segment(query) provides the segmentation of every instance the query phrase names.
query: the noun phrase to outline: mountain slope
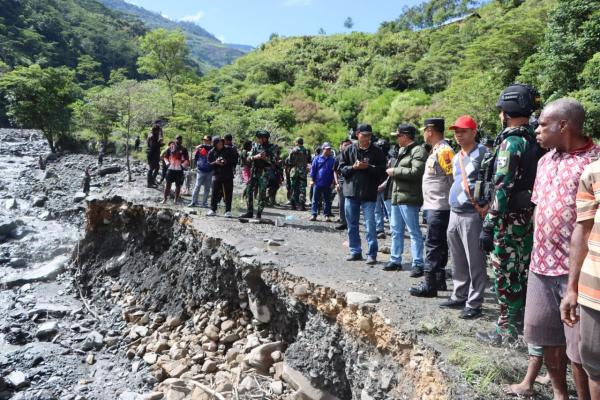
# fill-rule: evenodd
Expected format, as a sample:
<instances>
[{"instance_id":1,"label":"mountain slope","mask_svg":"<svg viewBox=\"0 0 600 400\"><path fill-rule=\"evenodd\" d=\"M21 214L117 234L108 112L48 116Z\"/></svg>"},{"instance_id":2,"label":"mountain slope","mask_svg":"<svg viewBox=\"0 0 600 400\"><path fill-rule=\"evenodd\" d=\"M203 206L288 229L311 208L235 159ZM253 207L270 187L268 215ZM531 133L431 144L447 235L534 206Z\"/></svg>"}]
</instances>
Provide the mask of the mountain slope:
<instances>
[{"instance_id":1,"label":"mountain slope","mask_svg":"<svg viewBox=\"0 0 600 400\"><path fill-rule=\"evenodd\" d=\"M71 68L79 67L93 73L101 72L104 79L108 78L111 71L117 68L127 68L131 77L137 77L136 62L138 54L138 47L135 39L145 33L145 27L138 21L130 21L120 18L120 14L110 10L93 0L0 0L0 60L12 67L37 63L43 66L67 66Z\"/></svg>"},{"instance_id":2,"label":"mountain slope","mask_svg":"<svg viewBox=\"0 0 600 400\"><path fill-rule=\"evenodd\" d=\"M121 0L97 0L110 9L130 15L142 21L145 25L151 29L162 27L168 29L180 29L186 34L190 51L190 57L202 67L200 68L204 71L213 67L221 67L230 63L252 49L245 46L223 44L214 36L201 27L191 22L179 21L173 21L159 14Z\"/></svg>"}]
</instances>

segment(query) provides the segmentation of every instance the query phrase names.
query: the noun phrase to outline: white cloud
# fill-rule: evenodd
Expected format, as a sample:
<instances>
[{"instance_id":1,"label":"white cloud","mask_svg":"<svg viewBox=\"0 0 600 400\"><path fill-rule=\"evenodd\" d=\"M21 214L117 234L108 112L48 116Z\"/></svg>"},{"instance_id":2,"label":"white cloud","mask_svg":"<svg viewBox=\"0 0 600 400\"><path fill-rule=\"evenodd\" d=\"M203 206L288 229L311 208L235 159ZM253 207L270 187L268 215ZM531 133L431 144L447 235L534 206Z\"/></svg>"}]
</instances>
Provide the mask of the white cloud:
<instances>
[{"instance_id":1,"label":"white cloud","mask_svg":"<svg viewBox=\"0 0 600 400\"><path fill-rule=\"evenodd\" d=\"M191 15L187 15L181 18L180 21L190 22L193 23L197 23L205 16L205 12L201 10L195 14Z\"/></svg>"},{"instance_id":2,"label":"white cloud","mask_svg":"<svg viewBox=\"0 0 600 400\"><path fill-rule=\"evenodd\" d=\"M312 0L283 0L283 2L282 4L286 7L304 6L308 6L312 4Z\"/></svg>"},{"instance_id":3,"label":"white cloud","mask_svg":"<svg viewBox=\"0 0 600 400\"><path fill-rule=\"evenodd\" d=\"M171 17L169 15L162 13L160 15L164 18L171 20Z\"/></svg>"},{"instance_id":4,"label":"white cloud","mask_svg":"<svg viewBox=\"0 0 600 400\"><path fill-rule=\"evenodd\" d=\"M222 35L218 35L216 36L218 40L222 43L225 43L225 37Z\"/></svg>"}]
</instances>

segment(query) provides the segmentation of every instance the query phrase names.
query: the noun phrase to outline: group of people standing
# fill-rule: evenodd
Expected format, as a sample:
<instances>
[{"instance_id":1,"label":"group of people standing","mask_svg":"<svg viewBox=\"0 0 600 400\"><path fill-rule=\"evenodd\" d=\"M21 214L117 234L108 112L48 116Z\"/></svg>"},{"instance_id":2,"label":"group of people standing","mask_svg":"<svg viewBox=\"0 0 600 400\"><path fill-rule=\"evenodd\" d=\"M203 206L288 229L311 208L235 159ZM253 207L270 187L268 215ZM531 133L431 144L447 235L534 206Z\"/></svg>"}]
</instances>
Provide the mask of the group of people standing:
<instances>
[{"instance_id":1,"label":"group of people standing","mask_svg":"<svg viewBox=\"0 0 600 400\"><path fill-rule=\"evenodd\" d=\"M541 107L538 94L531 86L515 84L505 88L496 104L503 129L493 143L481 143L476 120L465 114L449 127L459 148L453 148L446 139L444 118L427 118L421 130L425 144L417 143L417 127L403 123L390 135L396 146L385 147L385 141L375 140L370 124L359 124L355 138L342 141L337 156L329 143L323 143L314 158L299 137L284 161L266 130L255 131L256 142L246 143L239 154L230 137L204 137L204 143L194 149L193 162L198 172L190 206L197 206L201 188L205 188L200 205L207 206L210 190L213 194L208 215L214 215L221 199L225 201L226 216L230 217L236 166L241 165L248 210L239 217L260 219L270 196L269 190L275 169L283 170L288 182L288 198L292 209L305 211L308 175L312 180L310 219L315 221L321 208L326 221L332 221L332 196L337 193L340 207L340 230L347 230L349 249L348 262L364 260L359 229L361 212L366 230L366 265L377 265L378 238L385 238L384 215L389 217L391 236L390 260L382 266L385 271L403 270L404 234L407 229L410 236L410 276L424 279L410 289L411 296L437 298L438 292L446 290L446 265L452 258L452 295L439 307L460 309L460 319L479 318L488 281L487 266L491 267L499 317L492 331L477 332L476 339L494 345L512 344L523 330L530 354L530 370L524 381L507 389L516 394L529 394L543 360L547 367L556 399L567 399L566 366L570 360L580 399L600 399L600 252L598 248L600 183L600 147L583 134L585 111L579 102L565 97L547 104L536 121L535 114ZM148 186L154 186L161 158L166 164L165 203L175 182L177 201L184 171L192 162L179 137L161 154L162 136L157 126L148 139ZM428 228L424 239L420 225L421 216Z\"/></svg>"},{"instance_id":2,"label":"group of people standing","mask_svg":"<svg viewBox=\"0 0 600 400\"><path fill-rule=\"evenodd\" d=\"M378 191L386 193L383 200L390 199L391 256L383 270L401 270L405 229L409 231L411 242L411 277L424 276L424 280L410 289L411 296L434 297L446 287L445 270L449 254L452 259L452 295L439 307L461 309L459 318L472 319L481 316L484 292L488 282L487 265L493 270L493 289L499 305L499 315L493 331L476 332L477 340L498 346L514 343L522 329L531 357L529 375L522 383L506 387L512 394L529 394L544 359L556 399L568 399L566 368L570 360L579 399L600 399L600 268L596 237L600 227L599 198L600 147L583 134L585 110L576 100L565 98L547 104L536 122L532 116L540 107L538 94L531 86L515 84L502 91L497 105L503 129L494 142L492 151L479 141L477 122L469 116L461 116L449 127L459 147L456 152L444 139L444 121L441 117L424 120L423 137L432 150L428 151L415 141L416 127L402 123L394 134L398 150L387 158L373 142L370 126L364 123L358 127L358 141L342 152L339 170L344 179L343 189L350 251L347 261L363 260L358 227L358 213L362 208L368 245L366 264L376 264L377 250L375 212ZM419 225L420 208L428 226L424 244Z\"/></svg>"}]
</instances>

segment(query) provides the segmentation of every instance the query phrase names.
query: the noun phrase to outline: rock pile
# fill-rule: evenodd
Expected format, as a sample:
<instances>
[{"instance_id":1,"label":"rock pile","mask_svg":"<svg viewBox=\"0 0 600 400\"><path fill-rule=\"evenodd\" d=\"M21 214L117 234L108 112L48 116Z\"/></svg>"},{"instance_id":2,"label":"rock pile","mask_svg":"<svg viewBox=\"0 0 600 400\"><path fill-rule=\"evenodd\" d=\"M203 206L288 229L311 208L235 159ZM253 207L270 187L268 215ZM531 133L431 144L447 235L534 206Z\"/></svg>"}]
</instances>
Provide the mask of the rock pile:
<instances>
[{"instance_id":1,"label":"rock pile","mask_svg":"<svg viewBox=\"0 0 600 400\"><path fill-rule=\"evenodd\" d=\"M265 399L290 398L293 390L281 380L284 367L283 359L286 343L277 340L266 325L255 319L248 309L232 309L228 300L204 304L189 318L184 312L169 316L162 313L152 313L139 308L133 296L121 293L120 285L116 284L112 287L114 300L122 305L122 317L128 324L123 334L131 340L126 353L134 365L142 363L148 366L150 372L159 384L155 393L149 393L139 398L163 398L169 400L200 399L261 398Z\"/></svg>"}]
</instances>

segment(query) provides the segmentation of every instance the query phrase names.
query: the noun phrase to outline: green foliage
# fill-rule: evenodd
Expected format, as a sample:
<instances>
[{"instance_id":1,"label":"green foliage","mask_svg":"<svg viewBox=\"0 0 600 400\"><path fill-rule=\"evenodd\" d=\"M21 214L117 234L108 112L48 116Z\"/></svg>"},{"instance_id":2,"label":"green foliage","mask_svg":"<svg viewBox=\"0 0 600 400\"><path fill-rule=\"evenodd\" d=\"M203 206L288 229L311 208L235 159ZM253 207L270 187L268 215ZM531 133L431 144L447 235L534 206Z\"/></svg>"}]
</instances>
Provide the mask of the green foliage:
<instances>
[{"instance_id":1,"label":"green foliage","mask_svg":"<svg viewBox=\"0 0 600 400\"><path fill-rule=\"evenodd\" d=\"M140 45L143 55L139 57L137 62L141 73L145 73L151 76L164 79L167 83L171 97L171 112L173 115L175 109L174 94L174 85L176 77L184 72L185 66L185 61L188 51L185 40L185 36L182 31L168 31L162 28L160 28L147 33L140 41Z\"/></svg>"},{"instance_id":2,"label":"green foliage","mask_svg":"<svg viewBox=\"0 0 600 400\"><path fill-rule=\"evenodd\" d=\"M557 0L557 4L550 16L544 39L541 43L539 53L530 59L528 67L523 74L523 78L536 82L543 96L548 99L560 97L580 88L578 77L586 64L600 48L600 8L597 3L586 0Z\"/></svg>"},{"instance_id":3,"label":"green foliage","mask_svg":"<svg viewBox=\"0 0 600 400\"><path fill-rule=\"evenodd\" d=\"M389 30L393 32L397 32L405 30L412 30L435 27L443 23L452 18L464 15L469 11L469 7L478 3L476 0L430 0L412 7L405 6L401 15L395 20L382 24L382 29Z\"/></svg>"},{"instance_id":4,"label":"green foliage","mask_svg":"<svg viewBox=\"0 0 600 400\"><path fill-rule=\"evenodd\" d=\"M138 50L135 38L144 33L144 28L139 21L125 21L118 14L107 9L94 0L56 0L50 1L28 0L0 0L0 56L0 60L11 66L38 64L42 66L66 66L70 68L77 68L82 56L88 56L95 63L94 70L98 67L103 79L108 79L111 70L122 67L126 69L130 77L137 77L135 66Z\"/></svg>"},{"instance_id":5,"label":"green foliage","mask_svg":"<svg viewBox=\"0 0 600 400\"><path fill-rule=\"evenodd\" d=\"M12 122L25 128L41 129L53 152L70 133L71 111L70 105L80 96L80 90L74 82L74 72L65 67L55 68L43 68L36 64L28 67L19 67L0 76L0 89L6 101L7 113Z\"/></svg>"}]
</instances>

